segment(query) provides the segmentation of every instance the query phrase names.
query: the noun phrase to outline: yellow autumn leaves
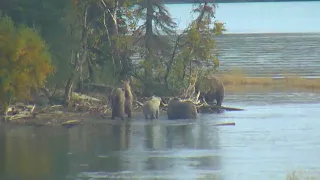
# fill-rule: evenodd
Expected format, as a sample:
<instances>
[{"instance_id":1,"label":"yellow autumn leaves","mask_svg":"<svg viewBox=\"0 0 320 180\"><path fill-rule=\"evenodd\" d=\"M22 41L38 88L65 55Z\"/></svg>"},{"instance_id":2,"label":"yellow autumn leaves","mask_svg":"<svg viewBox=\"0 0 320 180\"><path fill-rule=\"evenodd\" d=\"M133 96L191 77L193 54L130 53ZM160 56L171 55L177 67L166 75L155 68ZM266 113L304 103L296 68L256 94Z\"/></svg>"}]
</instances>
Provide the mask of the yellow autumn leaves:
<instances>
[{"instance_id":1,"label":"yellow autumn leaves","mask_svg":"<svg viewBox=\"0 0 320 180\"><path fill-rule=\"evenodd\" d=\"M0 105L4 105L12 98L24 99L29 97L30 89L39 87L43 85L48 75L53 72L53 68L50 61L51 61L49 52L45 43L39 34L33 29L20 25L15 25L11 18L0 14Z\"/></svg>"}]
</instances>

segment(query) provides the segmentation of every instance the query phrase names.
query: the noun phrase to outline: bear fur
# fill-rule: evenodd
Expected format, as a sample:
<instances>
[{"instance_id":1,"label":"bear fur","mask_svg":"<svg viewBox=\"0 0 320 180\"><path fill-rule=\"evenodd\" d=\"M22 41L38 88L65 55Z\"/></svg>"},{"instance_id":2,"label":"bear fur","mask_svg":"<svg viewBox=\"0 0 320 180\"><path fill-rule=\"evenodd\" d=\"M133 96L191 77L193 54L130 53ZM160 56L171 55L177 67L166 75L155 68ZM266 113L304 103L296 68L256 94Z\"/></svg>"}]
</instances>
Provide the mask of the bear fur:
<instances>
[{"instance_id":1,"label":"bear fur","mask_svg":"<svg viewBox=\"0 0 320 180\"><path fill-rule=\"evenodd\" d=\"M180 98L173 98L169 100L168 105L167 113L168 117L169 120L180 119L196 119L197 117L197 111L196 107L192 102L188 101L186 101L182 102Z\"/></svg>"},{"instance_id":2,"label":"bear fur","mask_svg":"<svg viewBox=\"0 0 320 180\"><path fill-rule=\"evenodd\" d=\"M144 103L143 107L143 111L144 115L147 120L149 119L149 115L150 117L150 119L158 119L159 117L159 109L161 101L161 98L160 97L152 96L152 98Z\"/></svg>"},{"instance_id":3,"label":"bear fur","mask_svg":"<svg viewBox=\"0 0 320 180\"><path fill-rule=\"evenodd\" d=\"M115 117L120 117L122 121L123 119L124 121L125 111L125 93L123 89L121 88L116 88L118 89L114 89L111 94L111 98L112 114L112 118L114 121Z\"/></svg>"},{"instance_id":4,"label":"bear fur","mask_svg":"<svg viewBox=\"0 0 320 180\"><path fill-rule=\"evenodd\" d=\"M128 118L131 118L132 116L132 109L133 99L133 95L131 89L131 87L129 81L122 81L123 83L123 87L125 94L125 112L128 116Z\"/></svg>"},{"instance_id":5,"label":"bear fur","mask_svg":"<svg viewBox=\"0 0 320 180\"><path fill-rule=\"evenodd\" d=\"M207 103L212 104L216 99L216 105L218 106L222 106L222 103L224 99L225 89L223 82L216 77L209 77L202 81L202 83L204 83L208 86L207 90L202 90L200 86L200 82L198 81L195 86L195 93L198 93L200 90L200 96L198 97L204 99Z\"/></svg>"}]
</instances>

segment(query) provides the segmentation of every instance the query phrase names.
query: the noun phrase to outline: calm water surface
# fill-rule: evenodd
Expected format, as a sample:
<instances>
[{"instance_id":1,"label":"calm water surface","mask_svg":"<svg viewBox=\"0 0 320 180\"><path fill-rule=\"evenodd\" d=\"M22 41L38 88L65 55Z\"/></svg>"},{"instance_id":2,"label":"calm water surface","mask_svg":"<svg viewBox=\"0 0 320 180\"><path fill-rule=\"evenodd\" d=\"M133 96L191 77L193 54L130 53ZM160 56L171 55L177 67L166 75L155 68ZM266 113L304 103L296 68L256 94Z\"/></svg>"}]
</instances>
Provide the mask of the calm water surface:
<instances>
[{"instance_id":1,"label":"calm water surface","mask_svg":"<svg viewBox=\"0 0 320 180\"><path fill-rule=\"evenodd\" d=\"M56 180L69 179L92 179L128 179L132 178L143 179L201 179L208 176L212 179L236 180L261 179L285 179L287 173L296 170L306 169L315 172L320 169L320 120L320 94L306 93L275 93L258 93L236 94L228 94L225 105L229 106L246 108L246 111L238 112L226 112L222 114L200 115L197 122L187 121L167 121L164 113L159 121L148 123L139 117L129 124L119 124L115 125L106 120L94 120L90 123L69 129L45 127L38 128L30 127L1 127L0 168L0 179L20 180L52 179ZM235 122L237 126L213 126L219 122Z\"/></svg>"}]
</instances>

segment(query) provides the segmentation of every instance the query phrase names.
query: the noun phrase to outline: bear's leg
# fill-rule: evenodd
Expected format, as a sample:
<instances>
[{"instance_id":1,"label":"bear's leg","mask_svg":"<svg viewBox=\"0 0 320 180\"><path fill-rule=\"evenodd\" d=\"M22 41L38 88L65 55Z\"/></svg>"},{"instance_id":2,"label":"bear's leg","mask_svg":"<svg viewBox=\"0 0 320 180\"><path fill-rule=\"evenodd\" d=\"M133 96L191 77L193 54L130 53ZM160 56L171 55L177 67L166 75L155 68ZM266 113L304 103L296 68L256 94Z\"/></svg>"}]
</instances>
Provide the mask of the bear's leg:
<instances>
[{"instance_id":1,"label":"bear's leg","mask_svg":"<svg viewBox=\"0 0 320 180\"><path fill-rule=\"evenodd\" d=\"M145 119L148 120L148 114L145 114Z\"/></svg>"},{"instance_id":2,"label":"bear's leg","mask_svg":"<svg viewBox=\"0 0 320 180\"><path fill-rule=\"evenodd\" d=\"M126 101L125 106L125 112L128 116L128 118L131 118L132 112L131 113L132 107L132 105L130 105L130 102Z\"/></svg>"},{"instance_id":3,"label":"bear's leg","mask_svg":"<svg viewBox=\"0 0 320 180\"><path fill-rule=\"evenodd\" d=\"M120 115L121 120L124 121L124 116L122 115Z\"/></svg>"},{"instance_id":4,"label":"bear's leg","mask_svg":"<svg viewBox=\"0 0 320 180\"><path fill-rule=\"evenodd\" d=\"M158 118L159 120L159 110L156 110L156 116L155 114L157 120Z\"/></svg>"},{"instance_id":5,"label":"bear's leg","mask_svg":"<svg viewBox=\"0 0 320 180\"><path fill-rule=\"evenodd\" d=\"M128 118L131 118L131 109L128 108L128 112L127 115L128 113Z\"/></svg>"},{"instance_id":6,"label":"bear's leg","mask_svg":"<svg viewBox=\"0 0 320 180\"><path fill-rule=\"evenodd\" d=\"M116 110L113 106L112 111L112 118L110 119L114 120L116 115Z\"/></svg>"},{"instance_id":7,"label":"bear's leg","mask_svg":"<svg viewBox=\"0 0 320 180\"><path fill-rule=\"evenodd\" d=\"M153 119L151 120L155 119L155 112L151 113L151 118L149 119Z\"/></svg>"},{"instance_id":8,"label":"bear's leg","mask_svg":"<svg viewBox=\"0 0 320 180\"><path fill-rule=\"evenodd\" d=\"M217 104L215 105L220 106L222 105L223 97L219 96L216 97Z\"/></svg>"}]
</instances>

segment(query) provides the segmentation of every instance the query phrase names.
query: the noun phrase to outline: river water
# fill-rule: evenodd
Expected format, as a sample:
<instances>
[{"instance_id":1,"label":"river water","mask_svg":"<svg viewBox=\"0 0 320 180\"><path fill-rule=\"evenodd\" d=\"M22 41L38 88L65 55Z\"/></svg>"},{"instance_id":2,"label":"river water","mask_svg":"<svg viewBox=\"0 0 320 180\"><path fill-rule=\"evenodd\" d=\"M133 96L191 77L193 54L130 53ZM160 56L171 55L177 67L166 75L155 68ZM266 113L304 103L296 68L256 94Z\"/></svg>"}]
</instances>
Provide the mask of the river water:
<instances>
[{"instance_id":1,"label":"river water","mask_svg":"<svg viewBox=\"0 0 320 180\"><path fill-rule=\"evenodd\" d=\"M168 121L163 113L159 121L147 122L139 116L128 124L115 123L110 120L92 120L88 123L68 129L66 128L11 126L1 126L0 171L0 180L36 180L89 179L94 180L103 179L205 179L246 180L251 179L285 179L288 173L299 170L307 170L313 173L320 173L320 110L320 94L295 92L272 92L265 93L226 94L225 106L245 108L245 111L229 112L214 114L199 115L197 121ZM220 122L235 122L236 126L213 126Z\"/></svg>"}]
</instances>

